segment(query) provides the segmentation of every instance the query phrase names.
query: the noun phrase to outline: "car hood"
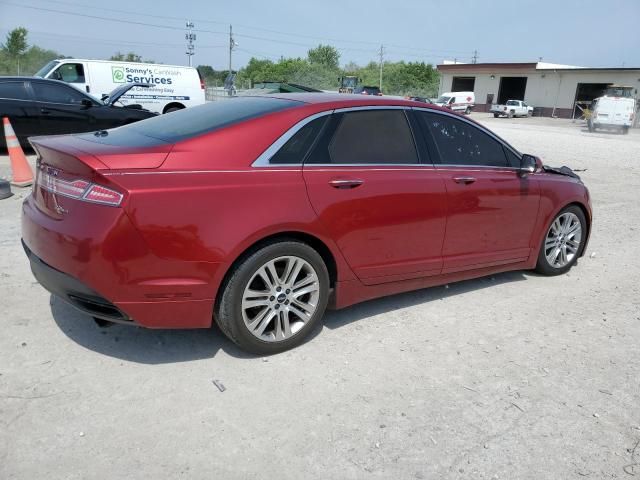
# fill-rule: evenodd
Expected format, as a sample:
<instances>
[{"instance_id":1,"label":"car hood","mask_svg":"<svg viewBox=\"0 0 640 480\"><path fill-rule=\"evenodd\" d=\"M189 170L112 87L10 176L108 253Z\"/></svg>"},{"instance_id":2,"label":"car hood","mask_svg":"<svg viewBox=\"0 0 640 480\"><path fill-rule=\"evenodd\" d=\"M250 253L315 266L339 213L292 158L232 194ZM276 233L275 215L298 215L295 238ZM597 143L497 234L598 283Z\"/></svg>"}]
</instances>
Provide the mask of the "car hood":
<instances>
[{"instance_id":1,"label":"car hood","mask_svg":"<svg viewBox=\"0 0 640 480\"><path fill-rule=\"evenodd\" d=\"M111 91L107 97L102 99L107 105L111 106L117 101L126 93L132 88L135 87L149 88L150 86L149 84L141 83L132 83L127 83L122 85Z\"/></svg>"}]
</instances>

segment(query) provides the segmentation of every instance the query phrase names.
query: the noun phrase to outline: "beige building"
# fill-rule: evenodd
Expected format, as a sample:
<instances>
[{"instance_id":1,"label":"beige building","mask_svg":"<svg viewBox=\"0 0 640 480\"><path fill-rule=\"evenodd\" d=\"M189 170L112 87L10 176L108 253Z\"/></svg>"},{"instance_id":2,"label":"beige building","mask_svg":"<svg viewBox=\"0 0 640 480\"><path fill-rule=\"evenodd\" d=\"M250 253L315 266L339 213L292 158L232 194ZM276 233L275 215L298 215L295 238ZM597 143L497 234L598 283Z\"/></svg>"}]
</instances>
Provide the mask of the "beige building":
<instances>
[{"instance_id":1,"label":"beige building","mask_svg":"<svg viewBox=\"0 0 640 480\"><path fill-rule=\"evenodd\" d=\"M457 91L471 91L475 93L476 104L475 111L488 111L491 104L504 103L510 99L523 100L535 108L534 115L555 116L564 118L579 117L581 112L575 105L584 106L602 94L606 87L613 84L631 86L635 97L639 99L640 81L640 68L591 68L545 63L488 63L466 64L446 62L436 67L440 73L440 82L439 93Z\"/></svg>"}]
</instances>

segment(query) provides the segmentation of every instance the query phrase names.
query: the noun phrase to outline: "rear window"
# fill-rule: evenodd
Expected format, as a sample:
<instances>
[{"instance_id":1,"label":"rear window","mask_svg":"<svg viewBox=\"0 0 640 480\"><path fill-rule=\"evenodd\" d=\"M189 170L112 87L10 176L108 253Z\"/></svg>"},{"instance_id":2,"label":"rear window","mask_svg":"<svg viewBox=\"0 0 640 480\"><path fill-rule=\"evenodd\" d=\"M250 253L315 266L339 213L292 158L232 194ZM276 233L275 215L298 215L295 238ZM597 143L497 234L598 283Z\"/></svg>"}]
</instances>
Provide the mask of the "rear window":
<instances>
[{"instance_id":1,"label":"rear window","mask_svg":"<svg viewBox=\"0 0 640 480\"><path fill-rule=\"evenodd\" d=\"M9 82L4 82L0 83L0 98L8 99L27 100L29 99L25 86L23 81L11 81Z\"/></svg>"},{"instance_id":2,"label":"rear window","mask_svg":"<svg viewBox=\"0 0 640 480\"><path fill-rule=\"evenodd\" d=\"M140 134L172 143L206 133L260 116L293 107L301 103L296 101L275 98L255 97L238 97L230 99L217 101L163 115L132 124L121 129L131 129Z\"/></svg>"},{"instance_id":3,"label":"rear window","mask_svg":"<svg viewBox=\"0 0 640 480\"><path fill-rule=\"evenodd\" d=\"M519 104L519 102L515 100L511 100L507 101L506 105L513 106L518 106Z\"/></svg>"}]
</instances>

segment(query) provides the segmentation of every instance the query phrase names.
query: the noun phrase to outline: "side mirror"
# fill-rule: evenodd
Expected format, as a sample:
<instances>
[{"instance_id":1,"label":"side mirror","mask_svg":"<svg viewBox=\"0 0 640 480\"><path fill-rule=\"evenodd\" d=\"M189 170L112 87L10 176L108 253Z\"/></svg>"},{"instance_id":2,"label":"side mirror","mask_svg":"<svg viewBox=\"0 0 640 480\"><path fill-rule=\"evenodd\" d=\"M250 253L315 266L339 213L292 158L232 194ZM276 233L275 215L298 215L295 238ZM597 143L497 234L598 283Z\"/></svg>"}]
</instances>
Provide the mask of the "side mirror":
<instances>
[{"instance_id":1,"label":"side mirror","mask_svg":"<svg viewBox=\"0 0 640 480\"><path fill-rule=\"evenodd\" d=\"M520 176L525 176L529 174L536 173L542 169L542 162L539 158L532 155L527 154L523 154L521 158L519 172Z\"/></svg>"},{"instance_id":2,"label":"side mirror","mask_svg":"<svg viewBox=\"0 0 640 480\"><path fill-rule=\"evenodd\" d=\"M89 108L93 106L93 102L91 100L87 99L83 99L81 102L82 106L86 108Z\"/></svg>"}]
</instances>

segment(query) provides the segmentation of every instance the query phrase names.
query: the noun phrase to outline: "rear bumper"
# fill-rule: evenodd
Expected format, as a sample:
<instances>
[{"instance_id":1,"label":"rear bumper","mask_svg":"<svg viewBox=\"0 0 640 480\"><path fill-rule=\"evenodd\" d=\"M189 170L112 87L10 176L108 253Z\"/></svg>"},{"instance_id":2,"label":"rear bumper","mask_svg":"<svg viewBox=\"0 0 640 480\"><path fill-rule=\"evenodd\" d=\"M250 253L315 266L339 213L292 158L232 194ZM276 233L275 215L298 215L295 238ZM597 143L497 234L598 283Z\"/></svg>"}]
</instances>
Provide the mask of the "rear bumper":
<instances>
[{"instance_id":1,"label":"rear bumper","mask_svg":"<svg viewBox=\"0 0 640 480\"><path fill-rule=\"evenodd\" d=\"M33 275L46 290L66 301L81 311L93 317L120 323L132 323L132 319L110 302L79 280L50 266L34 254L23 241L22 245L29 260Z\"/></svg>"},{"instance_id":2,"label":"rear bumper","mask_svg":"<svg viewBox=\"0 0 640 480\"><path fill-rule=\"evenodd\" d=\"M151 328L206 328L211 326L215 291L211 281L219 264L164 259L153 254L123 211L117 208L88 205L74 205L74 210L61 219L54 219L41 212L30 194L23 202L22 233L23 243L34 275L43 287L85 313L94 317L115 322L133 324Z\"/></svg>"}]
</instances>

